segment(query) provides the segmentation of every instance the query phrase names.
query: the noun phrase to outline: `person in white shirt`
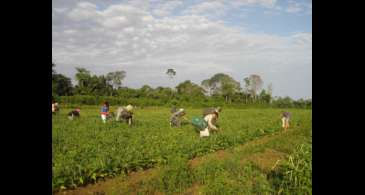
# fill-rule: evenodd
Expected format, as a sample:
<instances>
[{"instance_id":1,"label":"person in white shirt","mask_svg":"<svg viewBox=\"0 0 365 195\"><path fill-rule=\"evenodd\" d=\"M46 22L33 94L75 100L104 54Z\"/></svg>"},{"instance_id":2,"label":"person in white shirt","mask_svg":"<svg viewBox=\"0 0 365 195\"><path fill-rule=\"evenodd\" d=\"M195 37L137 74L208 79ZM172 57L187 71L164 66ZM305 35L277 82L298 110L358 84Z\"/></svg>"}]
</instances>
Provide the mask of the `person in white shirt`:
<instances>
[{"instance_id":1,"label":"person in white shirt","mask_svg":"<svg viewBox=\"0 0 365 195\"><path fill-rule=\"evenodd\" d=\"M116 121L123 121L127 122L129 126L132 125L133 119L133 111L134 107L130 104L125 107L118 107L116 114Z\"/></svg>"},{"instance_id":2,"label":"person in white shirt","mask_svg":"<svg viewBox=\"0 0 365 195\"><path fill-rule=\"evenodd\" d=\"M221 113L221 109L219 106L218 108L205 110L203 113L204 119L207 123L208 124L206 128L204 130L200 131L200 137L208 137L210 135L210 131L218 131L218 128L216 127L216 123L219 116L220 111Z\"/></svg>"},{"instance_id":3,"label":"person in white shirt","mask_svg":"<svg viewBox=\"0 0 365 195\"><path fill-rule=\"evenodd\" d=\"M52 100L52 114L56 114L59 110L59 108L58 103L54 100Z\"/></svg>"}]
</instances>

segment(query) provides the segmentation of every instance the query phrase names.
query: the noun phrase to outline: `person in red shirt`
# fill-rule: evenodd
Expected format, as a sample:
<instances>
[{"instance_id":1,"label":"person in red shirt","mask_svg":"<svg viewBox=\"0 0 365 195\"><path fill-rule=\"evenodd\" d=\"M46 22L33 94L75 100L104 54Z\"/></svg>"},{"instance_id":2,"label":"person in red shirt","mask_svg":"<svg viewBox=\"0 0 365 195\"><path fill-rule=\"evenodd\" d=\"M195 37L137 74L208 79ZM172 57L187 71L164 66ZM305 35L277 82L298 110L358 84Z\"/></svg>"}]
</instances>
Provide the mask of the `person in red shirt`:
<instances>
[{"instance_id":1,"label":"person in red shirt","mask_svg":"<svg viewBox=\"0 0 365 195\"><path fill-rule=\"evenodd\" d=\"M109 103L106 101L105 101L101 109L101 113L100 111L102 121L104 122L102 123L106 123L107 118L109 114Z\"/></svg>"}]
</instances>

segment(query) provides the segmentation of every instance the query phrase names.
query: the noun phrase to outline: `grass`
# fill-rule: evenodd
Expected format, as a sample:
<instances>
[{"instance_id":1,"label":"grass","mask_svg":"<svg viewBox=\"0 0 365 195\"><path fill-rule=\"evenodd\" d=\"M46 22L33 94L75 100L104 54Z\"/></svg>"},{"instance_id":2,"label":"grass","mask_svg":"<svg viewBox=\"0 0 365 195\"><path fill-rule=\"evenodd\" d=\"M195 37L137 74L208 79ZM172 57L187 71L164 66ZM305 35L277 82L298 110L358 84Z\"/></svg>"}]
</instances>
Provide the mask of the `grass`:
<instances>
[{"instance_id":1,"label":"grass","mask_svg":"<svg viewBox=\"0 0 365 195\"><path fill-rule=\"evenodd\" d=\"M148 108L135 111L136 124L130 127L123 123L110 122L106 124L102 123L98 113L99 107L87 107L87 109L81 109L81 116L79 120L69 121L66 116L66 110L61 109L61 113L53 117L53 139L53 190L72 188L94 182L103 178L116 176L127 179L131 171L136 171L154 167L162 167L152 179L137 184L139 193L144 194L152 191L161 192L165 194L182 193L192 189L207 194L219 194L223 193L232 194L263 194L277 192L289 184L279 184L268 176L275 174L263 170L251 159L245 164L241 160L256 153L266 152L267 147L290 155L298 143L310 143L311 137L311 110L290 110L293 115L290 132L296 133L284 133L272 140L249 147L240 148L240 145L264 136L280 132L280 109L224 109L218 122L223 131L202 140L191 125L186 125L179 129L169 127L169 108ZM190 167L187 161L228 147L230 152L226 160L206 159L196 167ZM188 118L201 115L201 109L187 109ZM118 188L117 190L123 194L128 194L132 188Z\"/></svg>"}]
</instances>

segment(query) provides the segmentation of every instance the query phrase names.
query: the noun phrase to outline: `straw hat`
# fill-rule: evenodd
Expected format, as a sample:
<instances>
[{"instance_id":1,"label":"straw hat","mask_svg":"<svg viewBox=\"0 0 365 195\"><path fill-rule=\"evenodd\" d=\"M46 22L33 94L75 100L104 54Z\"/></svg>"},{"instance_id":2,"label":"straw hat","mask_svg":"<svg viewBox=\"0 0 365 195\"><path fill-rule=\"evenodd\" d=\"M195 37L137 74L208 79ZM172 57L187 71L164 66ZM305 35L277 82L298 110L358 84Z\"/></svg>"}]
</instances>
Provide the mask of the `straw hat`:
<instances>
[{"instance_id":1,"label":"straw hat","mask_svg":"<svg viewBox=\"0 0 365 195\"><path fill-rule=\"evenodd\" d=\"M133 110L133 106L129 104L129 105L126 106L126 110L129 112L131 112Z\"/></svg>"}]
</instances>

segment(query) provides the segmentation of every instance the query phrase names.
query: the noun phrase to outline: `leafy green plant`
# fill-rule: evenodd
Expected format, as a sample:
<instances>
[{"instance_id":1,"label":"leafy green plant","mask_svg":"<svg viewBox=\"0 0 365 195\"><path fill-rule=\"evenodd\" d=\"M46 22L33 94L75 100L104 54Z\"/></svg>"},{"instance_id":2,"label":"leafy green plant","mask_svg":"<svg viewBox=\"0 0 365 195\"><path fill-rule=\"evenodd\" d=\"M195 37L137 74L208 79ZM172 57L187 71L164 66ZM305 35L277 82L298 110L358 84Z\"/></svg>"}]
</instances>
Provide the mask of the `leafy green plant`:
<instances>
[{"instance_id":1,"label":"leafy green plant","mask_svg":"<svg viewBox=\"0 0 365 195\"><path fill-rule=\"evenodd\" d=\"M159 165L172 165L176 163L176 169L172 168L166 172L163 189L170 191L181 184L181 190L191 183L187 175L188 170L184 168L182 161L175 161L178 157L187 160L223 149L232 147L280 130L280 119L277 114L281 111L277 109L235 109L225 108L218 121L223 130L205 139L200 138L192 125L185 125L180 128L171 128L168 121L170 114L170 108L153 107L141 109L136 109L135 114L136 124L130 127L127 124L109 120L105 125L100 119L98 106L81 106L81 119L71 121L67 119L67 113L72 108L62 107L58 115L52 116L52 187L54 191L61 189L73 188L95 182L100 179L128 174L132 171L147 169ZM299 118L304 125L294 128L307 128L311 122L311 110L296 110L292 109L294 124ZM186 176L186 181L178 181L174 182L172 178L168 178L167 173ZM201 115L201 109L186 108L188 116ZM111 106L111 111L115 110L116 106Z\"/></svg>"},{"instance_id":2,"label":"leafy green plant","mask_svg":"<svg viewBox=\"0 0 365 195\"><path fill-rule=\"evenodd\" d=\"M277 194L312 194L312 148L310 144L300 144L295 150L292 154L288 156L287 160L280 164L279 168L271 176L273 182L277 189Z\"/></svg>"}]
</instances>

